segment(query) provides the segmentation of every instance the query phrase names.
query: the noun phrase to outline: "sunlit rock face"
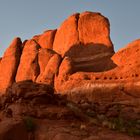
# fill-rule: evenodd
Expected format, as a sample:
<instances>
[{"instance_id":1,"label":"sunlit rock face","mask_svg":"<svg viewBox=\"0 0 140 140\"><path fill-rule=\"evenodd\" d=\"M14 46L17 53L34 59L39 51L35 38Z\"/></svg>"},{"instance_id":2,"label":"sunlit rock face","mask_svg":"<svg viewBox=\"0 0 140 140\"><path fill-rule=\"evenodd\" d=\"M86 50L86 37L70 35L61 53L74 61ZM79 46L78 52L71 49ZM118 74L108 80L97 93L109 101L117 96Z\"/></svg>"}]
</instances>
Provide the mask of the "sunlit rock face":
<instances>
[{"instance_id":1,"label":"sunlit rock face","mask_svg":"<svg viewBox=\"0 0 140 140\"><path fill-rule=\"evenodd\" d=\"M37 42L38 42L38 43L41 47L42 48L53 49L53 43L55 35L55 34L57 30L48 30L44 32L42 33L44 34L37 35L32 38Z\"/></svg>"},{"instance_id":2,"label":"sunlit rock face","mask_svg":"<svg viewBox=\"0 0 140 140\"><path fill-rule=\"evenodd\" d=\"M58 29L54 30L48 30L39 35L35 35L32 39L26 40L21 43L19 38L15 39L6 52L0 62L1 65L1 82L4 82L0 85L1 89L5 89L9 86L14 82L17 82L27 80L31 80L35 82L39 82L54 85L55 74L57 74L59 78L60 76L64 78L61 74L71 68L71 74L79 71L86 72L102 72L107 71L116 67L116 65L111 59L114 53L113 45L110 39L110 27L108 19L99 13L89 12L83 12L82 14L78 13L74 14L69 17L62 23ZM12 57L7 61L9 55L10 50ZM5 74L9 78L2 78ZM68 61L66 62L65 58L68 58ZM70 60L72 62L67 62ZM13 56L14 62L12 59ZM3 80L6 79L7 81Z\"/></svg>"},{"instance_id":3,"label":"sunlit rock face","mask_svg":"<svg viewBox=\"0 0 140 140\"><path fill-rule=\"evenodd\" d=\"M101 71L105 71L114 67L115 67L115 65L110 58L114 54L114 50L113 45L110 39L110 27L108 19L103 16L99 13L87 12L86 12L79 14L77 13L71 16L63 22L56 32L56 35L54 41L53 49L63 57L67 56L68 57L73 61L75 67L75 71L94 71L96 72Z\"/></svg>"},{"instance_id":4,"label":"sunlit rock face","mask_svg":"<svg viewBox=\"0 0 140 140\"><path fill-rule=\"evenodd\" d=\"M15 38L5 52L3 56L0 60L0 91L1 93L5 92L5 89L13 84L14 81L15 83L15 78L17 71L20 60L21 53L21 49L22 43L20 39L21 38Z\"/></svg>"},{"instance_id":5,"label":"sunlit rock face","mask_svg":"<svg viewBox=\"0 0 140 140\"><path fill-rule=\"evenodd\" d=\"M32 39L26 40L22 43L18 38L14 40L3 56L0 60L1 80L3 84L0 85L2 89L6 88L16 81L31 80L35 82L43 83L47 84L54 85L57 91L62 92L65 85L69 81L69 86L77 79L85 80L86 79L94 81L100 80L105 81L123 80L127 78L131 80L133 76L138 78L139 64L138 60L139 54L139 39L130 44L125 48L114 54L114 49L113 44L110 38L110 27L109 20L105 17L99 13L91 12L86 11L82 13L76 13L67 18L60 26L58 29L52 30L48 30L39 35L35 35ZM7 60L9 55L9 51L12 51L11 55L15 55L13 59ZM8 78L4 78L8 80L5 84L3 82L4 72ZM70 81L70 80L74 79L71 83ZM13 62L11 65L11 61ZM10 65L7 64L10 63Z\"/></svg>"},{"instance_id":6,"label":"sunlit rock face","mask_svg":"<svg viewBox=\"0 0 140 140\"><path fill-rule=\"evenodd\" d=\"M29 80L35 81L35 80L39 74L40 70L39 71L38 57L38 53L40 46L33 40L28 40L25 45L23 49L22 54L20 59L20 63L17 71L16 78L16 82L20 81Z\"/></svg>"},{"instance_id":7,"label":"sunlit rock face","mask_svg":"<svg viewBox=\"0 0 140 140\"><path fill-rule=\"evenodd\" d=\"M63 56L67 54L72 48L77 47L77 46L82 44L86 47L89 45L94 47L94 45L102 45L104 49L104 47L109 48L110 51L113 52L113 47L112 43L110 39L110 27L108 19L98 13L89 12L85 12L80 14L78 13L74 14L64 21L58 29L56 33L56 35L54 41L53 49L57 52Z\"/></svg>"},{"instance_id":8,"label":"sunlit rock face","mask_svg":"<svg viewBox=\"0 0 140 140\"><path fill-rule=\"evenodd\" d=\"M140 54L140 39L138 39L130 43L125 47L121 49L116 53L113 55L112 59L114 62L115 63L119 66L125 65L126 67L130 67L135 65L139 65L139 62L138 62Z\"/></svg>"}]
</instances>

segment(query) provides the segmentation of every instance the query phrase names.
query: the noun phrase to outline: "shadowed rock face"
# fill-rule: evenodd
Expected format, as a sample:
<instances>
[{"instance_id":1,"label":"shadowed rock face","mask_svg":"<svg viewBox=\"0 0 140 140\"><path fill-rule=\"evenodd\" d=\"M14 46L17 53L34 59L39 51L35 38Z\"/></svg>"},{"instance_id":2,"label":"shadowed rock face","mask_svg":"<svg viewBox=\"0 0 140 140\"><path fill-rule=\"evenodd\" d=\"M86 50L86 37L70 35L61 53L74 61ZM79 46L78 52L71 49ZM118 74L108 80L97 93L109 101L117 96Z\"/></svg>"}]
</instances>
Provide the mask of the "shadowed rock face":
<instances>
[{"instance_id":1,"label":"shadowed rock face","mask_svg":"<svg viewBox=\"0 0 140 140\"><path fill-rule=\"evenodd\" d=\"M73 61L75 72L79 71L88 72L101 72L109 70L116 67L116 65L111 59L113 52L110 52L107 47L102 44L96 44L91 43L84 45L85 44L78 45L71 47L69 51L68 52L67 51L65 56L71 58L72 62Z\"/></svg>"},{"instance_id":2,"label":"shadowed rock face","mask_svg":"<svg viewBox=\"0 0 140 140\"><path fill-rule=\"evenodd\" d=\"M118 104L113 104L107 107L98 108L98 104L94 103L86 102L81 101L78 105L74 103L70 102L62 96L58 96L57 94L53 94L54 90L50 86L43 84L34 83L31 81L23 81L15 83L9 88L4 96L2 96L6 98L0 98L0 107L1 105L0 114L0 140L31 140L35 139L40 140L45 140L50 139L54 140L58 139L63 140L67 139L68 140L74 139L75 140L91 139L92 140L97 139L95 140L108 139L121 139L134 140L139 140L139 136L132 137L124 133L113 130L109 130L106 125L112 124L111 121L109 123L109 116L108 120L104 119L104 111L106 111L108 116L113 115L117 116L119 108ZM113 124L113 128L120 125L119 118L115 124ZM129 116L135 116L130 109ZM96 98L96 101L100 100L98 95L93 98ZM108 98L101 98L104 101L108 101ZM100 108L101 114L97 113ZM129 124L134 121L128 120ZM125 128L130 131L129 127ZM124 111L128 108L124 108L123 107ZM109 92L107 96L111 95ZM127 96L123 95L125 98ZM121 126L120 130L122 128L122 124Z\"/></svg>"}]
</instances>

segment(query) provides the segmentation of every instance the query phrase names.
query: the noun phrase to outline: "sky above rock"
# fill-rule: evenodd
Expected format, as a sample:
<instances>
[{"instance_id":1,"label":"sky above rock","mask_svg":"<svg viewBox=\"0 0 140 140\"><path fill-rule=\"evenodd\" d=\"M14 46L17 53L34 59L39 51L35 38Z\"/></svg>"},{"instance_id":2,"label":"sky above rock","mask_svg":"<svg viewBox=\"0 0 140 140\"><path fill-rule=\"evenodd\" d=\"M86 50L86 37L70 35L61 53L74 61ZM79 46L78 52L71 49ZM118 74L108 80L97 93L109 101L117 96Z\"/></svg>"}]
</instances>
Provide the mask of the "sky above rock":
<instances>
[{"instance_id":1,"label":"sky above rock","mask_svg":"<svg viewBox=\"0 0 140 140\"><path fill-rule=\"evenodd\" d=\"M76 12L90 11L99 12L101 13L109 19L111 26L111 38L114 45L115 51L123 47L128 43L136 39L140 38L140 20L139 16L140 12L140 0L0 0L0 56L2 56L4 51L9 45L13 38L18 36L21 37L22 41L35 35L41 33L45 30L58 28L63 21L70 15Z\"/></svg>"}]
</instances>

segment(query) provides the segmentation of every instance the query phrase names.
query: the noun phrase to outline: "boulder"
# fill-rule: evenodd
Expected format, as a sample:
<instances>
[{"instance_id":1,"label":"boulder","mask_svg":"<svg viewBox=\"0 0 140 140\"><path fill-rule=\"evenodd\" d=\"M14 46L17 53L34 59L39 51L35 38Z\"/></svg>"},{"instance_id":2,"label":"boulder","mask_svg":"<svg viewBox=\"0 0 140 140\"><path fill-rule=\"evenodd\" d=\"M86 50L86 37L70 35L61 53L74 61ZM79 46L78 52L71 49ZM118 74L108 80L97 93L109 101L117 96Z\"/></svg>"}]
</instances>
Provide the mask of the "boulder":
<instances>
[{"instance_id":1,"label":"boulder","mask_svg":"<svg viewBox=\"0 0 140 140\"><path fill-rule=\"evenodd\" d=\"M64 58L59 68L59 75L65 76L66 75L70 75L75 72L74 65L72 59L68 57L64 57Z\"/></svg>"},{"instance_id":2,"label":"boulder","mask_svg":"<svg viewBox=\"0 0 140 140\"><path fill-rule=\"evenodd\" d=\"M78 22L79 39L83 44L89 44L93 43L93 45L95 44L99 44L104 46L108 48L110 48L111 51L115 50L113 49L113 45L110 38L110 27L109 20L105 17L100 14L101 13L88 12L84 12L80 14Z\"/></svg>"},{"instance_id":3,"label":"boulder","mask_svg":"<svg viewBox=\"0 0 140 140\"><path fill-rule=\"evenodd\" d=\"M38 77L36 81L37 82L42 83L45 84L43 83L53 85L54 81L54 76L57 74L58 70L61 60L61 56L57 54L54 54L50 59L48 62L48 63L45 68L44 72L41 73Z\"/></svg>"},{"instance_id":4,"label":"boulder","mask_svg":"<svg viewBox=\"0 0 140 140\"><path fill-rule=\"evenodd\" d=\"M78 13L71 16L66 20L65 20L57 31L56 34L54 42L53 49L63 57L66 56L70 57L72 59L76 69L76 71L97 72L105 71L113 68L116 67L116 66L111 59L114 53L114 50L113 45L110 38L110 27L108 19L103 16L99 13L87 12L83 12L85 13L78 14Z\"/></svg>"},{"instance_id":5,"label":"boulder","mask_svg":"<svg viewBox=\"0 0 140 140\"><path fill-rule=\"evenodd\" d=\"M35 80L39 74L40 72L38 61L38 52L40 48L40 46L33 40L28 40L25 45L23 49L23 51L21 57L20 62L16 76L16 82L20 81L29 80L35 81Z\"/></svg>"},{"instance_id":6,"label":"boulder","mask_svg":"<svg viewBox=\"0 0 140 140\"><path fill-rule=\"evenodd\" d=\"M114 52L113 45L110 39L110 27L108 19L103 16L99 13L89 12L84 12L80 14L77 13L71 16L66 20L63 22L61 26L57 30L54 42L53 48L55 51L63 56L72 48L82 44L83 45L89 45L95 47L98 51L98 46L96 45L101 45L104 47L109 49L106 49L111 51L109 52ZM100 47L99 50L101 49Z\"/></svg>"},{"instance_id":7,"label":"boulder","mask_svg":"<svg viewBox=\"0 0 140 140\"><path fill-rule=\"evenodd\" d=\"M39 45L43 48L52 49L53 49L53 43L55 35L55 34L57 30L49 30L45 31L42 35L41 34L38 40Z\"/></svg>"},{"instance_id":8,"label":"boulder","mask_svg":"<svg viewBox=\"0 0 140 140\"><path fill-rule=\"evenodd\" d=\"M70 89L68 87L74 88L76 85L73 83L77 83L77 76L70 76L75 73L82 72L92 72L92 73L87 74L92 76L84 76L79 74L81 78L81 80L89 79L90 80L95 80L95 72L98 73L105 72L112 71L110 70L114 71L112 72L113 76L115 71L114 69L118 66L111 60L111 58L114 54L114 50L113 45L110 38L110 27L109 20L105 17L100 14L101 13L88 12L84 12L82 13L73 15L66 20L60 27L57 32L55 37L54 44L54 50L62 55L63 59L62 63L59 68L59 73L57 77L56 75L55 82L55 86L56 90L59 89L58 92L63 92L63 90L68 89ZM75 34L75 37L76 41L74 41L70 37L66 39L65 36L62 36L62 32L64 31L64 28L67 33L71 35L71 36ZM62 42L59 41L59 45L55 44L58 40L57 41L57 36L61 37ZM69 80L73 77L73 81ZM64 39L65 44L64 46L63 41ZM69 24L73 24L70 27ZM63 86L66 85L66 87ZM77 18L77 23L76 21ZM77 36L78 33L78 38ZM69 42L72 41L74 42ZM67 85L65 84L68 83ZM77 85L80 86L82 85Z\"/></svg>"},{"instance_id":9,"label":"boulder","mask_svg":"<svg viewBox=\"0 0 140 140\"><path fill-rule=\"evenodd\" d=\"M0 93L5 92L5 89L10 86L11 86L14 81L15 81L15 77L17 72L17 69L19 64L21 53L21 49L22 43L20 39L21 38L15 38L5 52L3 58L1 59L0 66Z\"/></svg>"},{"instance_id":10,"label":"boulder","mask_svg":"<svg viewBox=\"0 0 140 140\"><path fill-rule=\"evenodd\" d=\"M20 98L31 99L36 97L47 96L48 100L53 97L50 95L53 95L54 91L54 89L50 86L42 84L33 83L32 81L22 81L20 82L15 83L11 86L11 90L10 88L12 94L17 97ZM47 99L46 100L47 102Z\"/></svg>"},{"instance_id":11,"label":"boulder","mask_svg":"<svg viewBox=\"0 0 140 140\"><path fill-rule=\"evenodd\" d=\"M61 90L60 91L62 90L63 84L66 80L67 81L70 75L75 72L74 65L73 66L73 61L68 57L64 57L64 59L63 59L61 64L60 65L58 73L55 78L54 86L55 86L56 91L58 91L58 93L60 88Z\"/></svg>"},{"instance_id":12,"label":"boulder","mask_svg":"<svg viewBox=\"0 0 140 140\"><path fill-rule=\"evenodd\" d=\"M77 31L78 27L78 22L79 14L77 13L71 16L63 22L59 28L57 30L55 37L53 46L53 50L57 52L59 54L63 56L64 56L67 51L69 51L70 48L77 44L79 44L79 40L78 29Z\"/></svg>"},{"instance_id":13,"label":"boulder","mask_svg":"<svg viewBox=\"0 0 140 140\"><path fill-rule=\"evenodd\" d=\"M44 72L45 68L47 65L50 59L55 53L54 51L49 49L43 48L42 47L39 51L38 56L38 62L40 69L40 74L42 74Z\"/></svg>"},{"instance_id":14,"label":"boulder","mask_svg":"<svg viewBox=\"0 0 140 140\"><path fill-rule=\"evenodd\" d=\"M112 59L114 62L115 63L119 66L123 66L123 65L127 67L131 67L132 65L134 68L134 65L139 65L139 61L138 61L140 54L140 39L138 39L130 43L125 47L121 49L112 56Z\"/></svg>"}]
</instances>

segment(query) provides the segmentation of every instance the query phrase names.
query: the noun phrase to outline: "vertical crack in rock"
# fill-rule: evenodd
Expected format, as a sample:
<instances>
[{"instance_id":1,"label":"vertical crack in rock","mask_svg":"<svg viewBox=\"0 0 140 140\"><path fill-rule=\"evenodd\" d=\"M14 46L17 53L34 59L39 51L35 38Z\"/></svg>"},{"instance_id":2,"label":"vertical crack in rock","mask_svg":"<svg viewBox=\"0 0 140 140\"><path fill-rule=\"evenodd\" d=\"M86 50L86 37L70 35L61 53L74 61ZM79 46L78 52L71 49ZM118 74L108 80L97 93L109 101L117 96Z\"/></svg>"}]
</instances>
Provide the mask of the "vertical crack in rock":
<instances>
[{"instance_id":1,"label":"vertical crack in rock","mask_svg":"<svg viewBox=\"0 0 140 140\"><path fill-rule=\"evenodd\" d=\"M16 82L24 80L32 80L34 81L38 75L39 73L39 66L37 61L38 61L37 57L39 49L40 49L40 47L35 41L31 39L32 40L28 40L23 50L21 57L19 66L17 72L16 78Z\"/></svg>"},{"instance_id":2,"label":"vertical crack in rock","mask_svg":"<svg viewBox=\"0 0 140 140\"><path fill-rule=\"evenodd\" d=\"M40 73L40 68L38 60L40 59L38 59L39 55L39 51L41 48L41 47L35 39L32 40L38 45L38 48L35 60L34 60L36 63L37 64L38 72L36 76L34 81L36 81L36 80Z\"/></svg>"},{"instance_id":3,"label":"vertical crack in rock","mask_svg":"<svg viewBox=\"0 0 140 140\"><path fill-rule=\"evenodd\" d=\"M79 28L78 27L79 23L78 25L79 21L80 13L79 13L75 16L76 20L76 29L78 33L78 40L80 44L79 33Z\"/></svg>"},{"instance_id":4,"label":"vertical crack in rock","mask_svg":"<svg viewBox=\"0 0 140 140\"><path fill-rule=\"evenodd\" d=\"M19 63L20 65L20 60L22 53L22 44L19 49L20 54L18 54L20 55L16 57L19 57L19 60L17 60L17 65L15 71L15 73L13 75L14 83L16 80L16 76L18 69Z\"/></svg>"},{"instance_id":5,"label":"vertical crack in rock","mask_svg":"<svg viewBox=\"0 0 140 140\"><path fill-rule=\"evenodd\" d=\"M38 69L38 72L36 76L34 81L36 81L36 80L38 77L40 73L40 68L38 60L39 51L38 50L37 55L35 59Z\"/></svg>"},{"instance_id":6,"label":"vertical crack in rock","mask_svg":"<svg viewBox=\"0 0 140 140\"><path fill-rule=\"evenodd\" d=\"M53 49L55 37L57 32L57 29L55 29L55 31L52 43L52 49Z\"/></svg>"}]
</instances>

